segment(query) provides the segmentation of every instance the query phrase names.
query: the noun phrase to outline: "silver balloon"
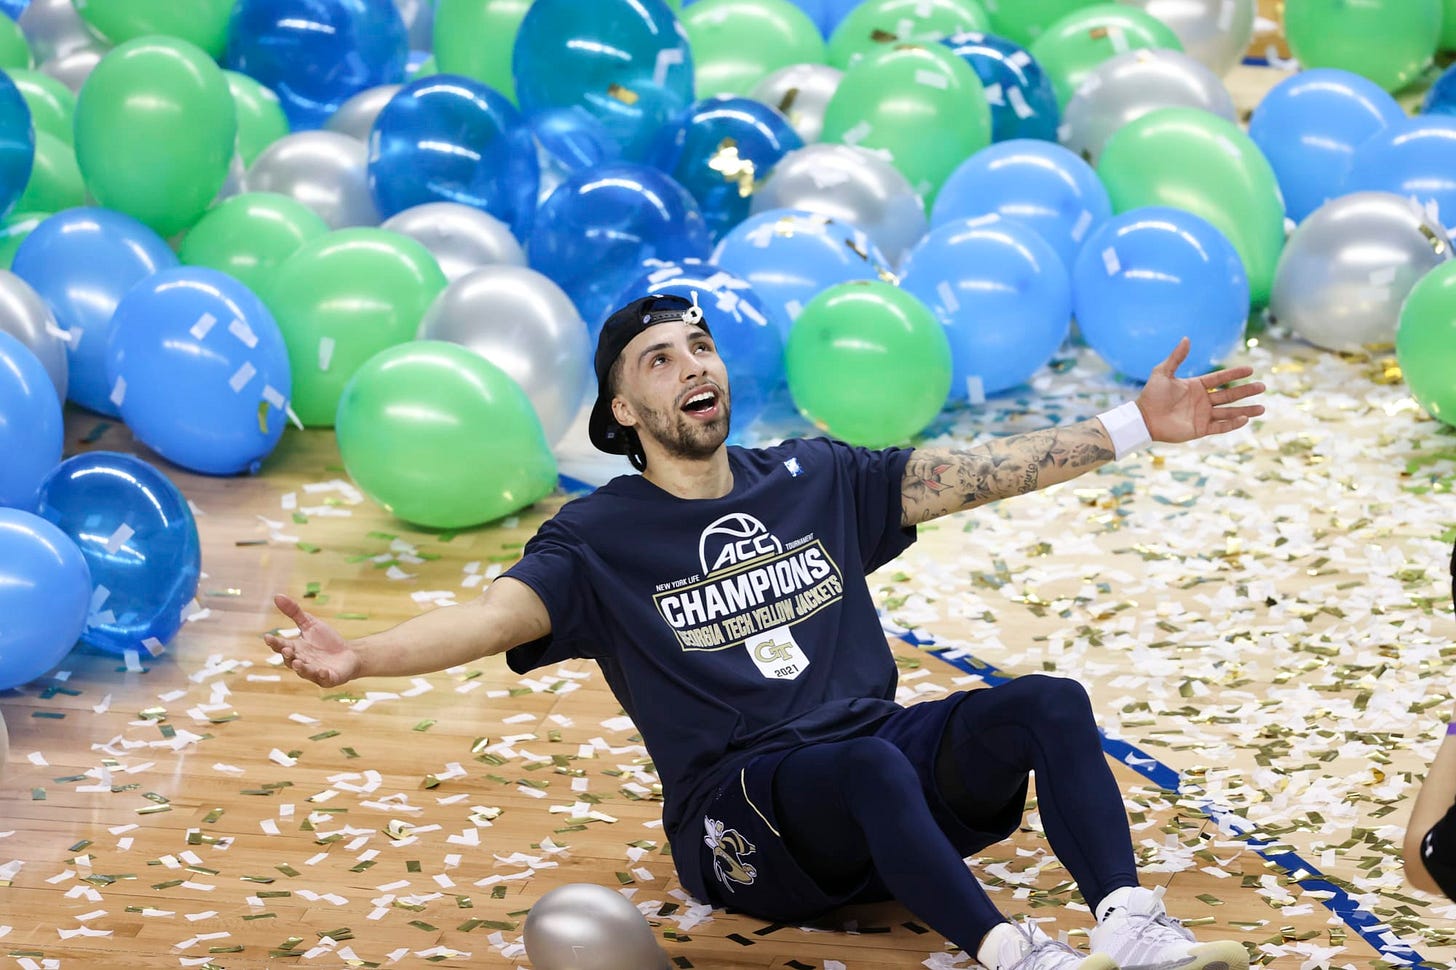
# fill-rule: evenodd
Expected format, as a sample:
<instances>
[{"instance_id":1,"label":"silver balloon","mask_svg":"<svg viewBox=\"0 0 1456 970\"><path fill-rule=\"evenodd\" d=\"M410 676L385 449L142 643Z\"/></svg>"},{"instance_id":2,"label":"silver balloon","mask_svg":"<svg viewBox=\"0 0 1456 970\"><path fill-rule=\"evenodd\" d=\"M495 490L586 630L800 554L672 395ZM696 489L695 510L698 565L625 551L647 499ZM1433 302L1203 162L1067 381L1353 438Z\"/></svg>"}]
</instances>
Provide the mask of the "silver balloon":
<instances>
[{"instance_id":1,"label":"silver balloon","mask_svg":"<svg viewBox=\"0 0 1456 970\"><path fill-rule=\"evenodd\" d=\"M752 99L771 106L783 113L806 144L816 143L821 137L827 104L839 85L843 71L825 64L806 63L786 66L773 72L762 79L751 93Z\"/></svg>"},{"instance_id":2,"label":"silver balloon","mask_svg":"<svg viewBox=\"0 0 1456 970\"><path fill-rule=\"evenodd\" d=\"M1274 319L1314 345L1333 350L1351 350L1393 342L1403 301L1423 274L1451 257L1451 241L1439 221L1413 200L1390 193L1363 192L1332 199L1304 220L1287 242L1277 266L1269 308Z\"/></svg>"},{"instance_id":3,"label":"silver balloon","mask_svg":"<svg viewBox=\"0 0 1456 970\"><path fill-rule=\"evenodd\" d=\"M852 225L866 233L895 268L903 257L929 230L923 203L905 178L888 160L870 150L841 144L818 143L806 146L785 155L773 168L764 184L754 192L750 211L755 214L769 209L790 208L815 212Z\"/></svg>"},{"instance_id":4,"label":"silver balloon","mask_svg":"<svg viewBox=\"0 0 1456 970\"><path fill-rule=\"evenodd\" d=\"M1125 4L1139 7L1170 27L1182 42L1184 51L1222 77L1241 62L1254 36L1257 11L1257 0L1120 0Z\"/></svg>"},{"instance_id":5,"label":"silver balloon","mask_svg":"<svg viewBox=\"0 0 1456 970\"><path fill-rule=\"evenodd\" d=\"M354 95L344 102L325 122L325 129L353 137L367 144L375 120L382 109L404 85L388 84L369 88Z\"/></svg>"},{"instance_id":6,"label":"silver balloon","mask_svg":"<svg viewBox=\"0 0 1456 970\"><path fill-rule=\"evenodd\" d=\"M40 64L85 48L105 48L106 41L95 33L76 10L73 0L31 0L18 19L18 23L36 62Z\"/></svg>"},{"instance_id":7,"label":"silver balloon","mask_svg":"<svg viewBox=\"0 0 1456 970\"><path fill-rule=\"evenodd\" d=\"M523 931L526 952L534 970L671 970L671 965L642 914L620 893L596 884L576 883L562 886L547 893L532 907L526 919Z\"/></svg>"},{"instance_id":8,"label":"silver balloon","mask_svg":"<svg viewBox=\"0 0 1456 970\"><path fill-rule=\"evenodd\" d=\"M291 196L317 213L332 229L378 225L380 219L367 182L367 146L357 139L332 131L317 130L292 133L272 143L256 158L242 178L242 192L271 191Z\"/></svg>"},{"instance_id":9,"label":"silver balloon","mask_svg":"<svg viewBox=\"0 0 1456 970\"><path fill-rule=\"evenodd\" d=\"M435 5L435 0L394 0L407 29L409 46L412 50L427 51L432 50Z\"/></svg>"},{"instance_id":10,"label":"silver balloon","mask_svg":"<svg viewBox=\"0 0 1456 970\"><path fill-rule=\"evenodd\" d=\"M58 80L74 93L79 94L82 86L92 71L110 49L104 46L96 46L75 49L41 63L38 70Z\"/></svg>"},{"instance_id":11,"label":"silver balloon","mask_svg":"<svg viewBox=\"0 0 1456 970\"><path fill-rule=\"evenodd\" d=\"M383 227L413 238L425 246L435 257L448 280L453 281L478 268L494 265L526 266L525 253L507 225L487 212L460 203L436 202L418 205L400 212L383 223Z\"/></svg>"},{"instance_id":12,"label":"silver balloon","mask_svg":"<svg viewBox=\"0 0 1456 970\"><path fill-rule=\"evenodd\" d=\"M67 394L69 365L67 357L68 335L57 324L50 306L22 278L7 270L0 269L0 330L19 340L39 359L56 390L63 405Z\"/></svg>"},{"instance_id":13,"label":"silver balloon","mask_svg":"<svg viewBox=\"0 0 1456 970\"><path fill-rule=\"evenodd\" d=\"M557 442L577 415L591 374L588 361L591 346L587 328L569 297L549 278L524 266L499 265L477 269L452 282L435 300L421 321L417 338L448 341L466 346L503 370L523 388L540 418L548 443Z\"/></svg>"},{"instance_id":14,"label":"silver balloon","mask_svg":"<svg viewBox=\"0 0 1456 970\"><path fill-rule=\"evenodd\" d=\"M1234 101L1218 75L1188 55L1179 51L1139 49L1115 56L1096 67L1080 85L1066 107L1058 134L1060 143L1095 165L1106 142L1122 127L1152 111L1170 107L1198 108L1236 122L1237 113Z\"/></svg>"}]
</instances>

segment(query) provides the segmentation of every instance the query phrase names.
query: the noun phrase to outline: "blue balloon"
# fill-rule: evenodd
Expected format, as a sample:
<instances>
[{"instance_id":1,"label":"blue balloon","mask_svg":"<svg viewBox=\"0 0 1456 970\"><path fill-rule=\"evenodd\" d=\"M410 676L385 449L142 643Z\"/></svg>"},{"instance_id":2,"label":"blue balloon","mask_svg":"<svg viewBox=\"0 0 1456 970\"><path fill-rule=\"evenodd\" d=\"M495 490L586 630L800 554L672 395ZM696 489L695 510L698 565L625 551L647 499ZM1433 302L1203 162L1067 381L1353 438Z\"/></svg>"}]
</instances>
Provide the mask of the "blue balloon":
<instances>
[{"instance_id":1,"label":"blue balloon","mask_svg":"<svg viewBox=\"0 0 1456 970\"><path fill-rule=\"evenodd\" d=\"M81 641L116 655L132 650L154 653L171 640L183 621L183 611L195 596L200 572L200 553L197 529L185 498L164 474L133 455L95 450L72 457L55 469L42 486L38 514L61 529L79 548L88 566L93 588Z\"/></svg>"},{"instance_id":2,"label":"blue balloon","mask_svg":"<svg viewBox=\"0 0 1456 970\"><path fill-rule=\"evenodd\" d=\"M291 373L285 343L270 311L246 286L225 273L208 268L188 266L160 271L137 285L121 300L114 316L108 346L108 372L122 417L138 439L169 460L193 471L219 476L257 470L279 441L286 421L287 401L291 393Z\"/></svg>"},{"instance_id":3,"label":"blue balloon","mask_svg":"<svg viewBox=\"0 0 1456 970\"><path fill-rule=\"evenodd\" d=\"M28 348L12 335L0 330L0 457L0 506L34 510L40 484L61 459L64 433L61 406L44 366Z\"/></svg>"},{"instance_id":4,"label":"blue balloon","mask_svg":"<svg viewBox=\"0 0 1456 970\"><path fill-rule=\"evenodd\" d=\"M0 11L13 20L18 20L28 6L31 0L0 0Z\"/></svg>"},{"instance_id":5,"label":"blue balloon","mask_svg":"<svg viewBox=\"0 0 1456 970\"><path fill-rule=\"evenodd\" d=\"M1186 211L1165 207L1145 207L1116 215L1093 233L1077 259L1072 276L1076 318L1085 341L1118 372L1143 382L1185 335L1192 341L1189 356L1176 372L1183 378L1212 370L1241 344L1250 307L1250 285L1240 256L1225 236L1210 223Z\"/></svg>"},{"instance_id":6,"label":"blue balloon","mask_svg":"<svg viewBox=\"0 0 1456 970\"><path fill-rule=\"evenodd\" d=\"M715 241L749 215L752 191L785 154L803 146L803 141L784 115L771 106L743 97L720 95L696 102L683 116L659 130L647 162L671 174L696 199Z\"/></svg>"},{"instance_id":7,"label":"blue balloon","mask_svg":"<svg viewBox=\"0 0 1456 970\"><path fill-rule=\"evenodd\" d=\"M1112 214L1107 191L1092 167L1076 154L1059 145L1032 139L1016 139L989 146L962 163L947 179L935 201L930 221L933 227L952 221L995 213L1030 226L1054 247L1069 272L1086 237Z\"/></svg>"},{"instance_id":8,"label":"blue balloon","mask_svg":"<svg viewBox=\"0 0 1456 970\"><path fill-rule=\"evenodd\" d=\"M852 281L893 279L889 263L864 233L850 224L803 210L775 209L757 213L737 226L721 239L712 257L712 262L749 283L782 329L781 337L786 341L793 322L805 304L830 286Z\"/></svg>"},{"instance_id":9,"label":"blue balloon","mask_svg":"<svg viewBox=\"0 0 1456 970\"><path fill-rule=\"evenodd\" d=\"M17 87L5 72L0 71L0 215L8 214L23 193L30 178L35 152L35 136L29 107Z\"/></svg>"},{"instance_id":10,"label":"blue balloon","mask_svg":"<svg viewBox=\"0 0 1456 970\"><path fill-rule=\"evenodd\" d=\"M1027 50L1003 37L975 32L962 32L942 41L974 70L983 84L991 110L993 126L993 143L1022 138L1057 142L1061 111L1051 80Z\"/></svg>"},{"instance_id":11,"label":"blue balloon","mask_svg":"<svg viewBox=\"0 0 1456 970\"><path fill-rule=\"evenodd\" d=\"M231 14L224 66L250 76L276 93L293 130L318 129L351 96L374 86L404 82L409 51L407 30L395 0L238 0Z\"/></svg>"},{"instance_id":12,"label":"blue balloon","mask_svg":"<svg viewBox=\"0 0 1456 970\"><path fill-rule=\"evenodd\" d=\"M693 64L688 42L670 8L660 0L534 0L522 20L513 48L512 70L518 102L528 117L578 105L599 121L621 156L631 161L643 160L653 134L665 123L680 114L693 100Z\"/></svg>"},{"instance_id":13,"label":"blue balloon","mask_svg":"<svg viewBox=\"0 0 1456 970\"><path fill-rule=\"evenodd\" d=\"M1433 212L1433 216L1442 226L1456 227L1456 117L1437 114L1402 119L1374 134L1355 151L1341 195L1362 191L1381 191L1414 198Z\"/></svg>"},{"instance_id":14,"label":"blue balloon","mask_svg":"<svg viewBox=\"0 0 1456 970\"><path fill-rule=\"evenodd\" d=\"M943 326L952 349L953 375L949 400L978 403L982 397L1021 385L1050 360L1069 334L1072 311L1070 275L1053 248L1032 229L997 215L947 223L935 228L911 250L901 268L901 286L933 310Z\"/></svg>"},{"instance_id":15,"label":"blue balloon","mask_svg":"<svg viewBox=\"0 0 1456 970\"><path fill-rule=\"evenodd\" d=\"M86 562L73 540L48 521L24 510L0 508L0 690L7 690L32 681L58 664L76 643L86 621L93 589Z\"/></svg>"},{"instance_id":16,"label":"blue balloon","mask_svg":"<svg viewBox=\"0 0 1456 970\"><path fill-rule=\"evenodd\" d=\"M540 180L538 204L546 199L563 182L574 174L604 164L621 160L621 152L602 123L584 107L575 105L540 112L528 118L528 124L536 141Z\"/></svg>"},{"instance_id":17,"label":"blue balloon","mask_svg":"<svg viewBox=\"0 0 1456 970\"><path fill-rule=\"evenodd\" d=\"M619 306L653 293L684 296L701 306L719 356L723 359L729 376L732 427L738 435L763 413L777 387L784 383L784 366L782 328L752 290L750 284L709 262L695 258L671 262L659 262L645 266L646 272L620 293L615 304ZM593 344L599 333L593 332Z\"/></svg>"},{"instance_id":18,"label":"blue balloon","mask_svg":"<svg viewBox=\"0 0 1456 970\"><path fill-rule=\"evenodd\" d=\"M539 170L531 133L520 113L504 96L478 81L458 75L436 74L411 82L392 97L376 118L370 138L368 170L369 185L380 214L384 219L417 205L442 201L459 203L482 210L509 224L517 238L525 239L536 207Z\"/></svg>"},{"instance_id":19,"label":"blue balloon","mask_svg":"<svg viewBox=\"0 0 1456 970\"><path fill-rule=\"evenodd\" d=\"M1378 132L1407 116L1396 100L1376 83L1352 72L1330 68L1315 68L1288 77L1269 91L1254 110L1249 123L1249 135L1270 162L1286 204L1287 215L1298 223L1327 201L1341 195L1356 149Z\"/></svg>"},{"instance_id":20,"label":"blue balloon","mask_svg":"<svg viewBox=\"0 0 1456 970\"><path fill-rule=\"evenodd\" d=\"M561 184L538 210L527 248L530 266L555 281L571 298L590 328L599 327L619 294L639 274L641 265L649 259L707 258L712 245L706 225L691 196L669 176L643 165L620 162L577 172Z\"/></svg>"},{"instance_id":21,"label":"blue balloon","mask_svg":"<svg viewBox=\"0 0 1456 970\"><path fill-rule=\"evenodd\" d=\"M862 0L792 0L795 6L802 10L818 27L827 40L839 24Z\"/></svg>"},{"instance_id":22,"label":"blue balloon","mask_svg":"<svg viewBox=\"0 0 1456 970\"><path fill-rule=\"evenodd\" d=\"M1456 65L1445 70L1424 96L1421 109L1424 114L1456 114Z\"/></svg>"},{"instance_id":23,"label":"blue balloon","mask_svg":"<svg viewBox=\"0 0 1456 970\"><path fill-rule=\"evenodd\" d=\"M133 285L155 272L178 265L177 256L153 230L129 216L106 209L81 207L66 210L44 219L16 250L12 269L51 306L59 326L70 333L67 351L69 371L68 399L91 410L114 417L120 413L110 399L112 387L107 374L106 348L111 320L118 303Z\"/></svg>"}]
</instances>

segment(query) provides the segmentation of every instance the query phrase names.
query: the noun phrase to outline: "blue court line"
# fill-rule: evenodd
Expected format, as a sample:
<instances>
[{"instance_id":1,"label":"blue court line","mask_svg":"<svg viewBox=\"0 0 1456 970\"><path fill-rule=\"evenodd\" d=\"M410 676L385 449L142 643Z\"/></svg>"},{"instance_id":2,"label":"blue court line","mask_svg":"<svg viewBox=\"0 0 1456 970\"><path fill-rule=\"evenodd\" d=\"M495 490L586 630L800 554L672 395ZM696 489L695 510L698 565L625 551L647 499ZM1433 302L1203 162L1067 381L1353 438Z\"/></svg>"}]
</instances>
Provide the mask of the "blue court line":
<instances>
[{"instance_id":1,"label":"blue court line","mask_svg":"<svg viewBox=\"0 0 1456 970\"><path fill-rule=\"evenodd\" d=\"M1204 799L1198 806L1219 828L1238 837L1262 858L1275 864L1296 878L1296 882L1305 889L1333 894L1322 903L1386 959L1395 963L1419 963L1423 959L1412 947L1389 938L1389 928L1372 913L1364 909L1343 889L1326 879L1320 871L1292 850L1282 851L1269 848L1279 843L1254 835L1256 826ZM1104 753L1130 768L1160 788L1175 793L1181 792L1181 778L1176 770L1124 740L1108 737L1099 727ZM946 657L940 650L928 649L928 653L966 673L978 676L991 686L1008 683L1015 677L973 657ZM935 648L936 638L890 628L895 635L908 644L923 648Z\"/></svg>"}]
</instances>

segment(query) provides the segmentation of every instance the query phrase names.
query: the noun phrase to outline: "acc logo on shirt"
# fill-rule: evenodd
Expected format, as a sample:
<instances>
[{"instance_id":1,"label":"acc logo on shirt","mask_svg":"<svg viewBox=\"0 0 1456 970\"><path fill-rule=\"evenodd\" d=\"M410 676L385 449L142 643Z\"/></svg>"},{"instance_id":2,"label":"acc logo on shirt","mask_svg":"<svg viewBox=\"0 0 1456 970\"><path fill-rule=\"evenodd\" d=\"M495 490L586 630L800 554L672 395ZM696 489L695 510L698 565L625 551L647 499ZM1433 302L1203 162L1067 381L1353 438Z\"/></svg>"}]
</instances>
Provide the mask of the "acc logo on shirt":
<instances>
[{"instance_id":1,"label":"acc logo on shirt","mask_svg":"<svg viewBox=\"0 0 1456 970\"><path fill-rule=\"evenodd\" d=\"M699 555L703 575L709 575L722 569L783 551L782 543L755 516L736 512L720 517L703 530L700 536Z\"/></svg>"}]
</instances>

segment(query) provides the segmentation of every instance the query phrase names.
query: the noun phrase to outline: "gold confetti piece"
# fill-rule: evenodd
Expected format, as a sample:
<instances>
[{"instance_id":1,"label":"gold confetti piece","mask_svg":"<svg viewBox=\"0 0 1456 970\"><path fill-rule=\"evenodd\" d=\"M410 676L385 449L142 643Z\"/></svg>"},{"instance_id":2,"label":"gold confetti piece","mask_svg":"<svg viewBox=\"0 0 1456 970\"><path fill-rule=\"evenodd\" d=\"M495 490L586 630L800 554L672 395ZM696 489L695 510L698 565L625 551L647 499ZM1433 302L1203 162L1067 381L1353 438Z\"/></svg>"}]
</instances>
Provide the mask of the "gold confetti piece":
<instances>
[{"instance_id":1,"label":"gold confetti piece","mask_svg":"<svg viewBox=\"0 0 1456 970\"><path fill-rule=\"evenodd\" d=\"M426 719L414 725L413 730L417 732L426 732L438 722L434 719Z\"/></svg>"},{"instance_id":2,"label":"gold confetti piece","mask_svg":"<svg viewBox=\"0 0 1456 970\"><path fill-rule=\"evenodd\" d=\"M136 814L141 815L148 815L171 811L171 805L154 805L136 809Z\"/></svg>"},{"instance_id":3,"label":"gold confetti piece","mask_svg":"<svg viewBox=\"0 0 1456 970\"><path fill-rule=\"evenodd\" d=\"M439 928L422 920L412 920L407 924L427 932L438 932Z\"/></svg>"},{"instance_id":4,"label":"gold confetti piece","mask_svg":"<svg viewBox=\"0 0 1456 970\"><path fill-rule=\"evenodd\" d=\"M204 816L203 821L204 824L212 824L217 822L224 815L225 811L222 807L215 807Z\"/></svg>"},{"instance_id":5,"label":"gold confetti piece","mask_svg":"<svg viewBox=\"0 0 1456 970\"><path fill-rule=\"evenodd\" d=\"M635 92L617 83L613 83L608 86L607 94L611 97L626 105L631 106L636 104L639 99L639 95Z\"/></svg>"}]
</instances>

